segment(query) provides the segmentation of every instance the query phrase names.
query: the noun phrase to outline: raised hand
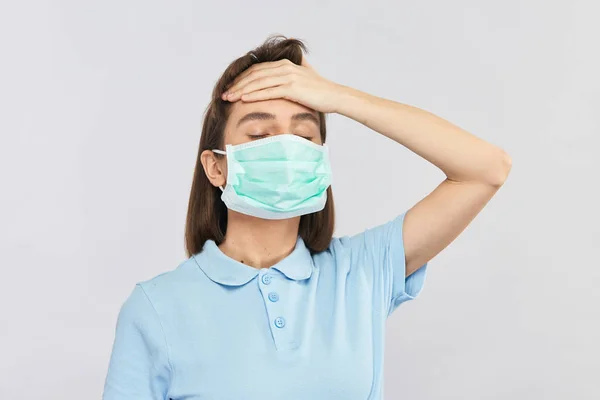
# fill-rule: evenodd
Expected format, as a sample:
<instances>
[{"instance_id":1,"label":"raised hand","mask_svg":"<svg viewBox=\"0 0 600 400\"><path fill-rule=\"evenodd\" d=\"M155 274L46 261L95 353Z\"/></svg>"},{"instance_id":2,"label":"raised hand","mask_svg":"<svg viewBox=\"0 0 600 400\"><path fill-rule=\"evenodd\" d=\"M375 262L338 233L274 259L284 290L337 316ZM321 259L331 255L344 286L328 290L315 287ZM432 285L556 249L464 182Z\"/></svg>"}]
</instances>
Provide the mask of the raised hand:
<instances>
[{"instance_id":1,"label":"raised hand","mask_svg":"<svg viewBox=\"0 0 600 400\"><path fill-rule=\"evenodd\" d=\"M231 86L222 96L223 100L234 102L240 100L244 102L250 102L277 99L285 99L299 103L314 110L326 113L336 112L343 87L320 76L307 62L303 57L302 65L297 65L286 59L274 62L265 62L253 65L237 77Z\"/></svg>"}]
</instances>

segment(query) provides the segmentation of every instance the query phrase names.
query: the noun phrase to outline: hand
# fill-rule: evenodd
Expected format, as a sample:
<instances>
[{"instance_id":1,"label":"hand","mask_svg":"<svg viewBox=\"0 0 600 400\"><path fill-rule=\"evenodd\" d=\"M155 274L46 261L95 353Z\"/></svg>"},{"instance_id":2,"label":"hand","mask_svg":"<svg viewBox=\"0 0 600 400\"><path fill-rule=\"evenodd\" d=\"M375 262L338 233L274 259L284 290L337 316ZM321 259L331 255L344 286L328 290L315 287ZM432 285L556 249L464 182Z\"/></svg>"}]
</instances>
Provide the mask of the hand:
<instances>
[{"instance_id":1,"label":"hand","mask_svg":"<svg viewBox=\"0 0 600 400\"><path fill-rule=\"evenodd\" d=\"M277 99L286 99L303 105L314 110L326 113L336 112L340 99L343 87L320 76L303 58L301 65L297 65L286 59L274 62L266 62L255 64L238 76L234 81L232 85L222 96L223 100L234 102L240 100L244 102L250 102Z\"/></svg>"}]
</instances>

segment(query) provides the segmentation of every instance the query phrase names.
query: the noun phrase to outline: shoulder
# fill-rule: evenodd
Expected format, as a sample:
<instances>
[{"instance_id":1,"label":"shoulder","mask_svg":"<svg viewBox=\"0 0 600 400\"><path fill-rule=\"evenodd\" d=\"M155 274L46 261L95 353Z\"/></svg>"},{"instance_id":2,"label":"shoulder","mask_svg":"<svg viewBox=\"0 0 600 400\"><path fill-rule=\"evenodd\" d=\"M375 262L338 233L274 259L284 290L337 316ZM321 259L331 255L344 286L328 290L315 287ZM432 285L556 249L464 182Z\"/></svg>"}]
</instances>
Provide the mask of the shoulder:
<instances>
[{"instance_id":1,"label":"shoulder","mask_svg":"<svg viewBox=\"0 0 600 400\"><path fill-rule=\"evenodd\" d=\"M330 242L328 248L323 251L317 253L313 253L312 257L315 267L321 271L321 273L346 274L350 272L352 261L352 242L350 236L345 236L341 237L333 237Z\"/></svg>"},{"instance_id":2,"label":"shoulder","mask_svg":"<svg viewBox=\"0 0 600 400\"><path fill-rule=\"evenodd\" d=\"M381 224L368 228L351 235L333 237L328 248L314 257L316 262L323 260L330 260L336 264L340 269L343 266L350 271L354 269L371 274L376 269L380 267L391 255L390 250L393 249L402 250L402 226L404 218L404 213L398 216Z\"/></svg>"},{"instance_id":3,"label":"shoulder","mask_svg":"<svg viewBox=\"0 0 600 400\"><path fill-rule=\"evenodd\" d=\"M133 291L139 298L143 294L155 307L157 303L163 303L168 299L172 298L178 294L182 293L193 284L201 280L201 276L198 272L198 267L193 256L181 262L173 269L157 275L149 279L137 282Z\"/></svg>"},{"instance_id":4,"label":"shoulder","mask_svg":"<svg viewBox=\"0 0 600 400\"><path fill-rule=\"evenodd\" d=\"M402 245L402 229L404 221L405 212L385 222L375 226L367 228L357 233L340 237L334 237L331 242L328 251L335 255L348 255L352 254L356 257L370 252L376 252L387 247L392 242L399 242L398 245Z\"/></svg>"},{"instance_id":5,"label":"shoulder","mask_svg":"<svg viewBox=\"0 0 600 400\"><path fill-rule=\"evenodd\" d=\"M364 242L363 238L364 232L353 235L348 235L336 237L333 237L327 249L323 252L318 254L326 257L330 257L334 259L338 262L345 261L351 261L352 257L355 257L357 252L362 246Z\"/></svg>"},{"instance_id":6,"label":"shoulder","mask_svg":"<svg viewBox=\"0 0 600 400\"><path fill-rule=\"evenodd\" d=\"M352 241L350 236L344 236L340 237L333 237L326 252L330 254L333 258L341 258L349 256L352 246Z\"/></svg>"}]
</instances>

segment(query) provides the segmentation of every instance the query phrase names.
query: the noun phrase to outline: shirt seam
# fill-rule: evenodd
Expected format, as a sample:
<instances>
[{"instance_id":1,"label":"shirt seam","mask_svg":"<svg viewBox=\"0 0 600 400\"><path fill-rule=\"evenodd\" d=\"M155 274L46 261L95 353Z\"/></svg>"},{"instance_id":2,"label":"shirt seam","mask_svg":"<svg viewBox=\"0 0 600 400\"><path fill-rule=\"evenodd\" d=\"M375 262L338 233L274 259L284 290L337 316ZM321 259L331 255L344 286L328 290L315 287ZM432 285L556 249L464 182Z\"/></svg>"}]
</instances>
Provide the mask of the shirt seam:
<instances>
[{"instance_id":1,"label":"shirt seam","mask_svg":"<svg viewBox=\"0 0 600 400\"><path fill-rule=\"evenodd\" d=\"M141 284L138 283L138 285L142 291L142 292L148 301L155 315L161 329L164 339L167 356L167 363L170 371L171 377L171 386L173 386L174 377L175 377L174 369L173 365L171 361L171 351L169 346L165 329L157 311L154 305L146 291Z\"/></svg>"},{"instance_id":2,"label":"shirt seam","mask_svg":"<svg viewBox=\"0 0 600 400\"><path fill-rule=\"evenodd\" d=\"M404 234L403 229L406 212L404 212L392 220L391 231L388 246L386 265L389 270L390 282L389 288L390 292L390 298L387 305L387 315L390 316L395 302L407 295L406 290L406 264L404 244ZM394 296L394 283L396 279L396 273L398 269L400 269L402 276L402 289L400 293ZM396 253L400 250L395 246L399 246L401 250L400 258L401 268L396 268L396 272L393 264L395 257L399 257ZM397 236L400 243L394 243ZM399 232L395 231L399 228Z\"/></svg>"}]
</instances>

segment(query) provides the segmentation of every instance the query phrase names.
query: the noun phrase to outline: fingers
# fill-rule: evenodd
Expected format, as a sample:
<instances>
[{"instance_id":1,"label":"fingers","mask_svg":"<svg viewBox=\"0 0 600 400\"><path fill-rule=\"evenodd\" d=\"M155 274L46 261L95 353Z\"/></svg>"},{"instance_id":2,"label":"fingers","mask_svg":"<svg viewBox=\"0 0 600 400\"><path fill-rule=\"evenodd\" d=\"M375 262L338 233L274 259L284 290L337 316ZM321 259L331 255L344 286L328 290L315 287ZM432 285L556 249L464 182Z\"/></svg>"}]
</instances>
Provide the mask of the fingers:
<instances>
[{"instance_id":1,"label":"fingers","mask_svg":"<svg viewBox=\"0 0 600 400\"><path fill-rule=\"evenodd\" d=\"M240 98L241 89L252 82L270 76L277 76L290 75L295 73L299 73L303 70L286 58L275 62L263 62L252 66L237 77L226 91L222 95L222 100L234 101ZM233 93L237 93L234 95L230 95Z\"/></svg>"},{"instance_id":2,"label":"fingers","mask_svg":"<svg viewBox=\"0 0 600 400\"><path fill-rule=\"evenodd\" d=\"M251 82L263 78L273 76L279 76L286 75L290 74L294 72L294 67L286 65L281 65L277 67L257 69L251 72L245 76L240 78L236 79L230 88L225 92L228 94L237 92Z\"/></svg>"},{"instance_id":3,"label":"fingers","mask_svg":"<svg viewBox=\"0 0 600 400\"><path fill-rule=\"evenodd\" d=\"M248 76L258 74L263 74L270 70L286 66L287 65L294 65L289 60L285 59L279 61L271 62L264 62L253 65L249 68L236 77L226 92L231 92L239 89L239 84L243 81L247 81Z\"/></svg>"},{"instance_id":4,"label":"fingers","mask_svg":"<svg viewBox=\"0 0 600 400\"><path fill-rule=\"evenodd\" d=\"M241 96L241 100L245 102L249 102L269 100L273 99L286 98L287 89L286 85L279 85L281 86L272 87L252 92Z\"/></svg>"},{"instance_id":5,"label":"fingers","mask_svg":"<svg viewBox=\"0 0 600 400\"><path fill-rule=\"evenodd\" d=\"M284 65L276 68L267 68L255 71L233 84L222 96L223 100L233 101L237 100L242 92L247 93L246 89L248 85L252 85L253 90L256 90L257 85L259 86L265 82L268 82L270 78L273 78L285 76L291 76L293 70ZM267 86L262 86L261 89Z\"/></svg>"},{"instance_id":6,"label":"fingers","mask_svg":"<svg viewBox=\"0 0 600 400\"><path fill-rule=\"evenodd\" d=\"M291 75L287 74L288 75L272 76L268 76L255 79L251 81L247 84L243 86L241 86L239 90L228 94L226 100L232 102L236 101L240 99L244 99L243 95L244 96L251 93L264 90L270 88L280 86L289 83L293 79Z\"/></svg>"},{"instance_id":7,"label":"fingers","mask_svg":"<svg viewBox=\"0 0 600 400\"><path fill-rule=\"evenodd\" d=\"M257 71L268 69L276 68L283 65L283 60L273 62L264 62L252 65L252 66L244 71L240 74L234 79L233 84L247 77L248 75Z\"/></svg>"}]
</instances>

